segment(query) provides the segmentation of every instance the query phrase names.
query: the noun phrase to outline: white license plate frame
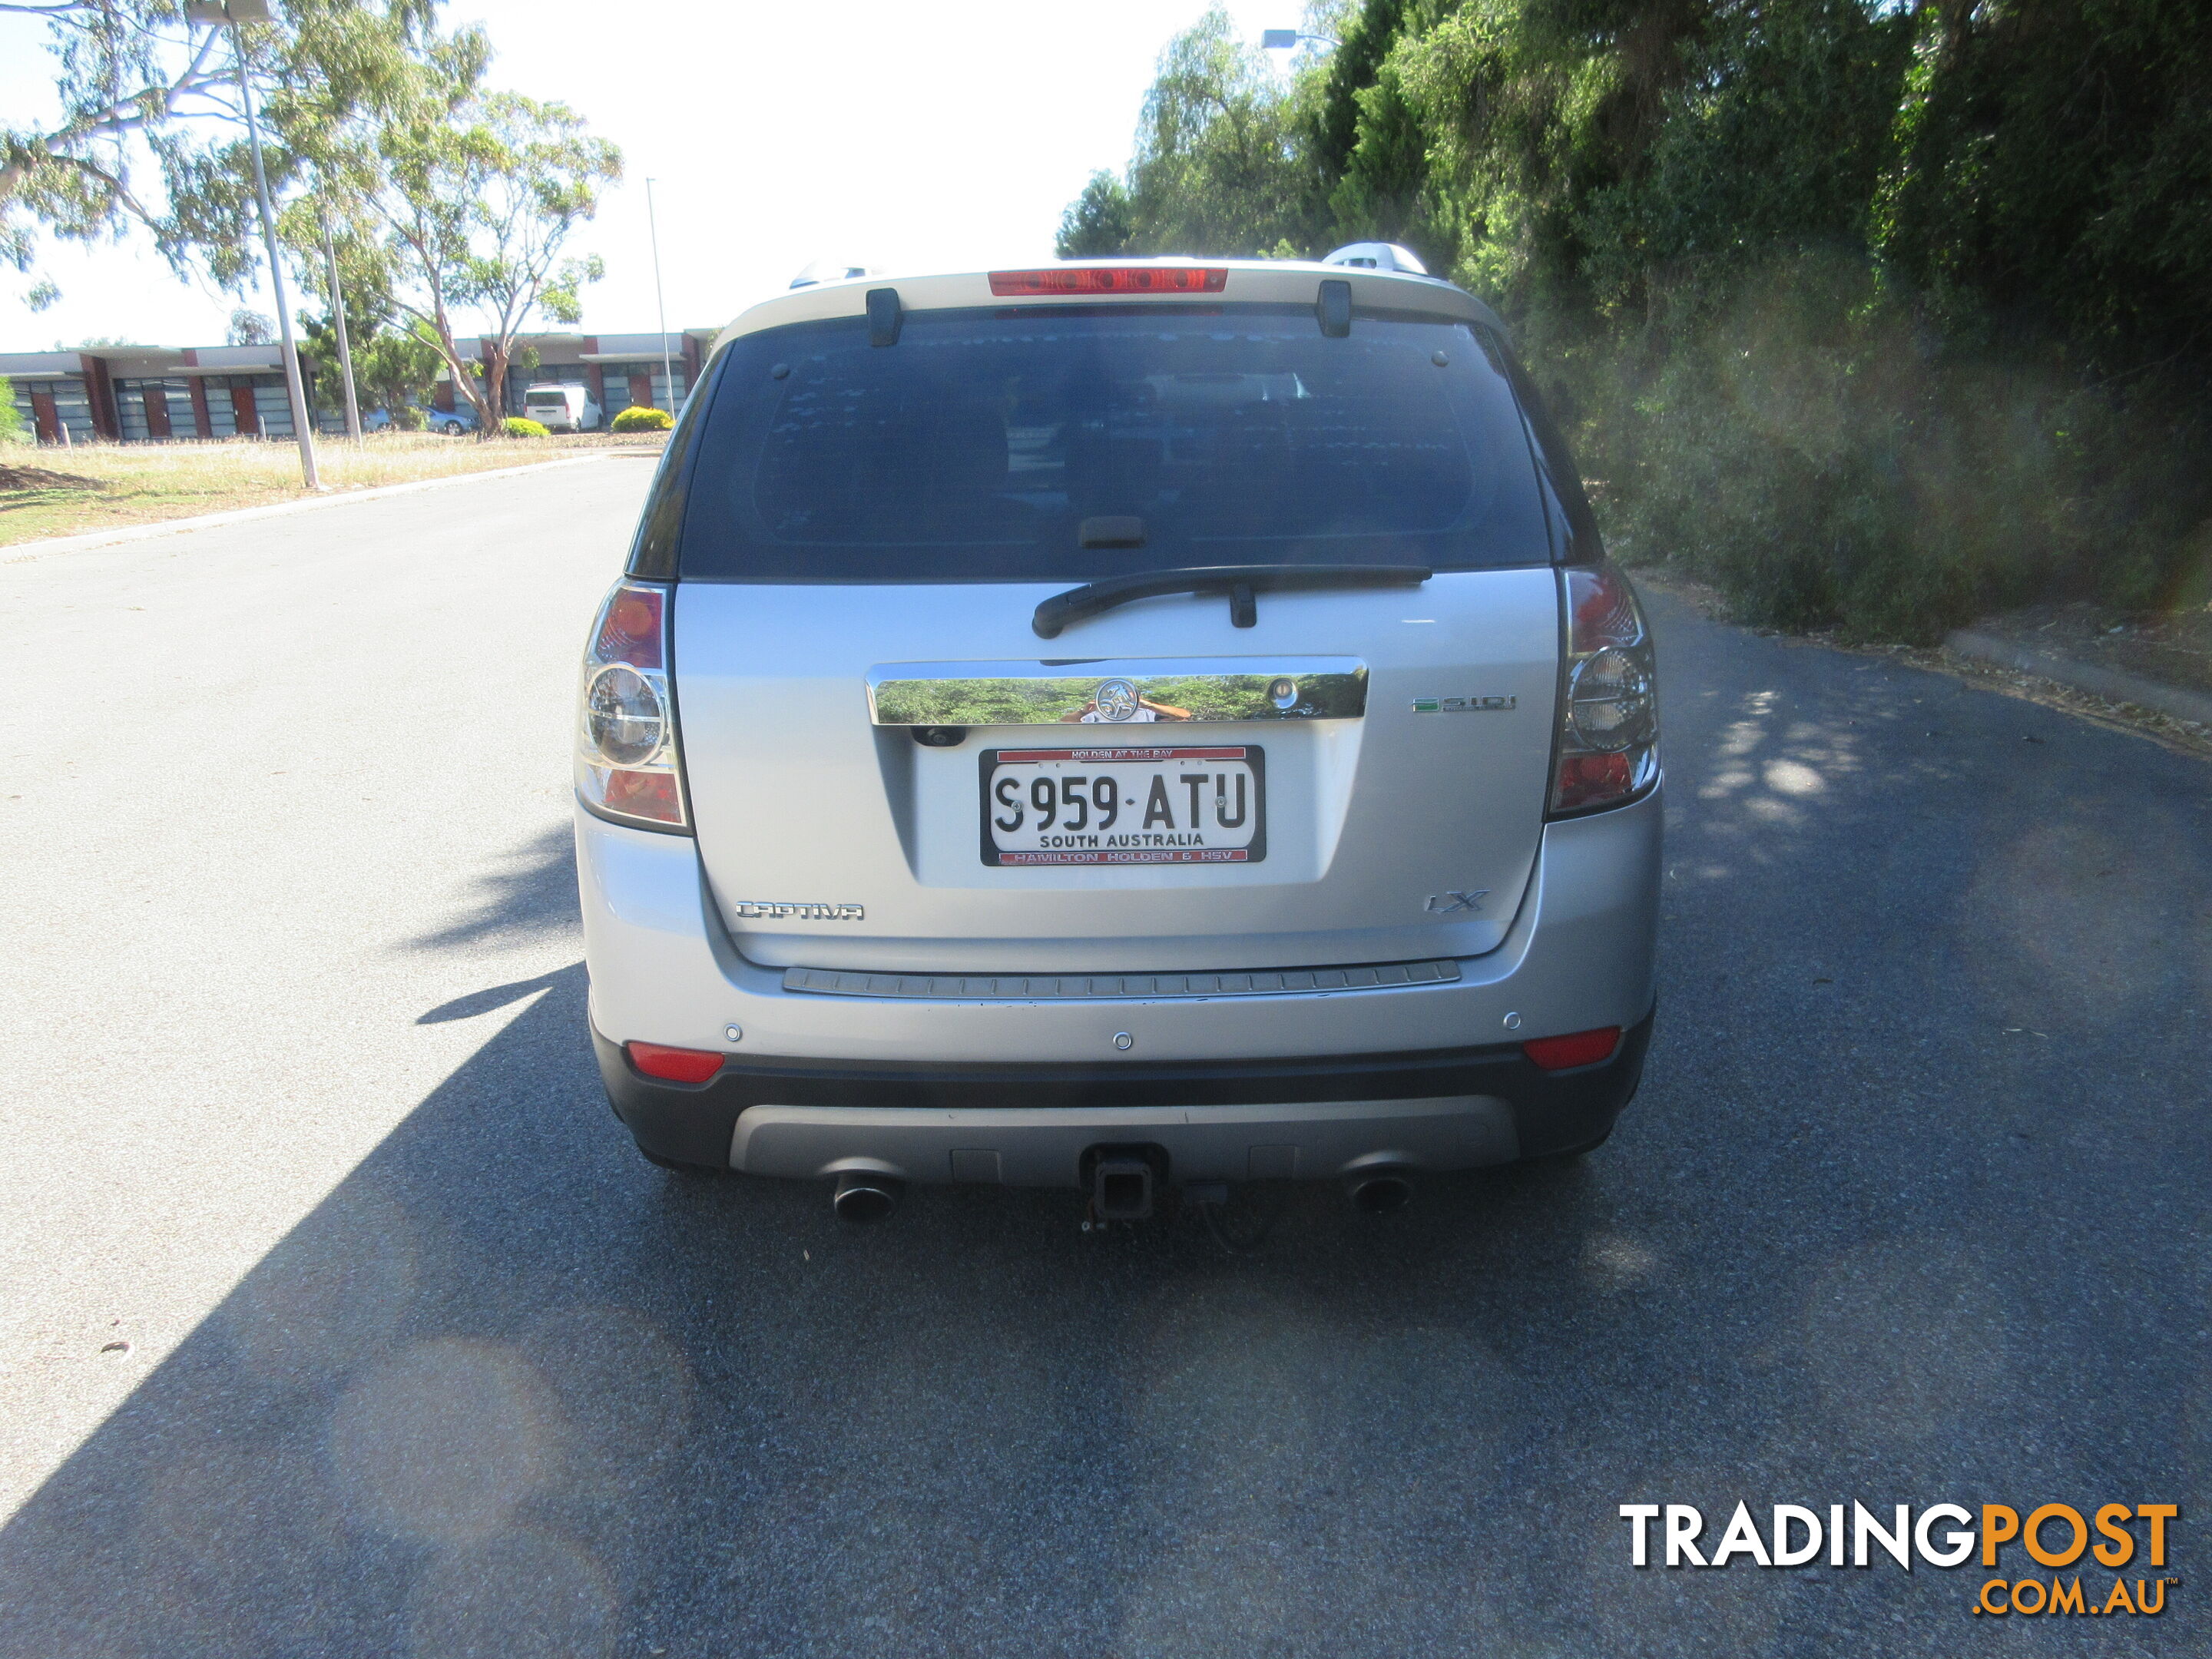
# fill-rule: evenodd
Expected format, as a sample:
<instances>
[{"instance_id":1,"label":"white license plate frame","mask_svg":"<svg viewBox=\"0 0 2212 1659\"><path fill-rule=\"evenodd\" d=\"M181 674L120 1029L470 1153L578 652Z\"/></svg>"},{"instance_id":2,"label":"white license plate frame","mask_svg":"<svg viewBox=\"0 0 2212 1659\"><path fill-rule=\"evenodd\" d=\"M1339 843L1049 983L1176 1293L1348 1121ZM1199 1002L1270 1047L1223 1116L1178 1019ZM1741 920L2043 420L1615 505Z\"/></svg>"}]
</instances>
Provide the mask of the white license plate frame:
<instances>
[{"instance_id":1,"label":"white license plate frame","mask_svg":"<svg viewBox=\"0 0 2212 1659\"><path fill-rule=\"evenodd\" d=\"M1254 744L1165 744L1079 745L987 749L979 757L979 839L982 862L990 868L1012 868L1243 865L1264 861L1267 850L1267 806L1264 750ZM1091 829L1089 812L1077 830L1059 832L1089 836L1097 843L1030 848L1000 847L995 831L1012 807L1021 805L1020 823L1007 833L1017 833L1029 823L1032 797L1018 785L1020 802L994 798L1001 767L1022 768L1036 778L1056 768L1065 785L1077 775L1068 768L1110 766L1134 776L1139 768L1192 767L1210 762L1240 763L1250 779L1250 839L1240 846L1193 844L1177 838L1204 833L1179 826L1173 831L1146 828L1139 823L1102 830ZM1170 791L1170 806L1190 786L1179 780ZM1087 780L1105 775L1093 769L1081 775ZM1149 809L1153 791L1142 793Z\"/></svg>"}]
</instances>

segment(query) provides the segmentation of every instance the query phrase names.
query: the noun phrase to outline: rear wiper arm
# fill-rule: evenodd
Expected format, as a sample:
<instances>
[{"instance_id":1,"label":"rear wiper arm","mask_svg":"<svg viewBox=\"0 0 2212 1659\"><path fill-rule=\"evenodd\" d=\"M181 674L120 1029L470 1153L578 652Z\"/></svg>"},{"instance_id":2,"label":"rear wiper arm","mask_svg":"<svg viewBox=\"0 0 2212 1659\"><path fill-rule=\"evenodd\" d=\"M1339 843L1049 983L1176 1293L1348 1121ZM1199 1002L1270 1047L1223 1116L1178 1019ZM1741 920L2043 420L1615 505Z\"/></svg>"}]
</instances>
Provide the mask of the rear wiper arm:
<instances>
[{"instance_id":1,"label":"rear wiper arm","mask_svg":"<svg viewBox=\"0 0 2212 1659\"><path fill-rule=\"evenodd\" d=\"M1344 564L1249 564L1199 567L1149 572L1107 579L1058 593L1039 603L1033 615L1032 629L1040 638L1056 638L1066 625L1137 599L1173 593L1225 593L1230 597L1232 624L1242 629L1256 625L1255 593L1263 591L1414 586L1429 581L1433 572L1426 566Z\"/></svg>"}]
</instances>

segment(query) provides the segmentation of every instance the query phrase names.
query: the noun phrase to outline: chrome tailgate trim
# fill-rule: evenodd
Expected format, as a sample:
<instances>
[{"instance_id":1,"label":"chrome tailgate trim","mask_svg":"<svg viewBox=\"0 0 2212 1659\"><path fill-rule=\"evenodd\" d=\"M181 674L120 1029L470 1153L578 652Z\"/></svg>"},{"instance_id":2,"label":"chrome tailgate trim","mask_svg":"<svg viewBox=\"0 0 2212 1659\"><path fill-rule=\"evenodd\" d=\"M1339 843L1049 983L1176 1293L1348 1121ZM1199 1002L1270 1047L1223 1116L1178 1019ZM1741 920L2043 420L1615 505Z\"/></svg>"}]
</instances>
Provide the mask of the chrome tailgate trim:
<instances>
[{"instance_id":1,"label":"chrome tailgate trim","mask_svg":"<svg viewBox=\"0 0 2212 1659\"><path fill-rule=\"evenodd\" d=\"M1359 719L1366 713L1368 672L1364 661L1352 658L1286 657L1279 659L1117 659L890 664L871 668L867 685L872 722L881 726L1189 723Z\"/></svg>"}]
</instances>

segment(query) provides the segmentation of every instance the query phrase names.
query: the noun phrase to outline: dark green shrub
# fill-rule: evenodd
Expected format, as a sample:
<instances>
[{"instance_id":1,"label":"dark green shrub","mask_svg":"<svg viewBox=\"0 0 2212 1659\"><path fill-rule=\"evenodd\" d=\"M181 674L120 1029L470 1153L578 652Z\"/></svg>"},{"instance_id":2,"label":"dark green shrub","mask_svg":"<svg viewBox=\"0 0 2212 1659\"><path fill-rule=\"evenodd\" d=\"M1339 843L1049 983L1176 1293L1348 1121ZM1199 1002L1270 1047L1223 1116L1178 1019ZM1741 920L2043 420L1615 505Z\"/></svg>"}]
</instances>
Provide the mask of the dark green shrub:
<instances>
[{"instance_id":1,"label":"dark green shrub","mask_svg":"<svg viewBox=\"0 0 2212 1659\"><path fill-rule=\"evenodd\" d=\"M507 417L501 422L501 429L502 435L513 438L543 438L550 435L549 428L540 422L525 417Z\"/></svg>"},{"instance_id":2,"label":"dark green shrub","mask_svg":"<svg viewBox=\"0 0 2212 1659\"><path fill-rule=\"evenodd\" d=\"M2204 488L2187 467L2206 440L2155 397L2088 385L2067 366L1945 347L1864 261L1810 257L1773 264L1703 294L1698 316L1674 315L1628 345L1575 357L1571 402L1581 410L1589 470L1605 483L1607 526L1630 562L1671 565L1719 587L1741 620L1790 630L1838 628L1848 637L1932 642L1978 611L2052 597L2086 597L2130 610L2170 601L2191 579L2191 532L2204 509Z\"/></svg>"}]
</instances>

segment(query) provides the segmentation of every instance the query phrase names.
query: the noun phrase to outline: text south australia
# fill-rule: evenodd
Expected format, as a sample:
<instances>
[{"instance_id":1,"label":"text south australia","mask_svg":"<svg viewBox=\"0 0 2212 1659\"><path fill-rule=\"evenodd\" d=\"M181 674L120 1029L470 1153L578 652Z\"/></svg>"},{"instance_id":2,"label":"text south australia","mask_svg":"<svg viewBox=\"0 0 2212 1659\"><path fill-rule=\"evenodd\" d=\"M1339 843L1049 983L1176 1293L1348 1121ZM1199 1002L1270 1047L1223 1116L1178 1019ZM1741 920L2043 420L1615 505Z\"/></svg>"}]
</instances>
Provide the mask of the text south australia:
<instances>
[{"instance_id":1,"label":"text south australia","mask_svg":"<svg viewBox=\"0 0 2212 1659\"><path fill-rule=\"evenodd\" d=\"M1885 1516L1856 1502L1814 1508L1794 1504L1774 1504L1764 1533L1747 1502L1740 1502L1717 1538L1708 1539L1704 1512L1690 1504L1623 1504L1618 1514L1629 1525L1631 1565L1639 1569L1725 1568L1741 1559L1758 1569L1797 1569L1824 1560L1830 1568L1868 1569L1885 1563L1911 1572L1915 1562L1945 1570L1960 1568L1978 1553L1978 1567L2000 1572L1982 1581L1970 1609L1975 1616L2021 1614L2154 1615L2165 1611L2167 1589L2181 1581L2146 1571L2167 1565L2170 1527L2181 1515L2177 1504L2113 1502L2078 1507L2057 1502L2025 1508L1984 1503L1977 1512L1957 1504L1895 1504Z\"/></svg>"}]
</instances>

